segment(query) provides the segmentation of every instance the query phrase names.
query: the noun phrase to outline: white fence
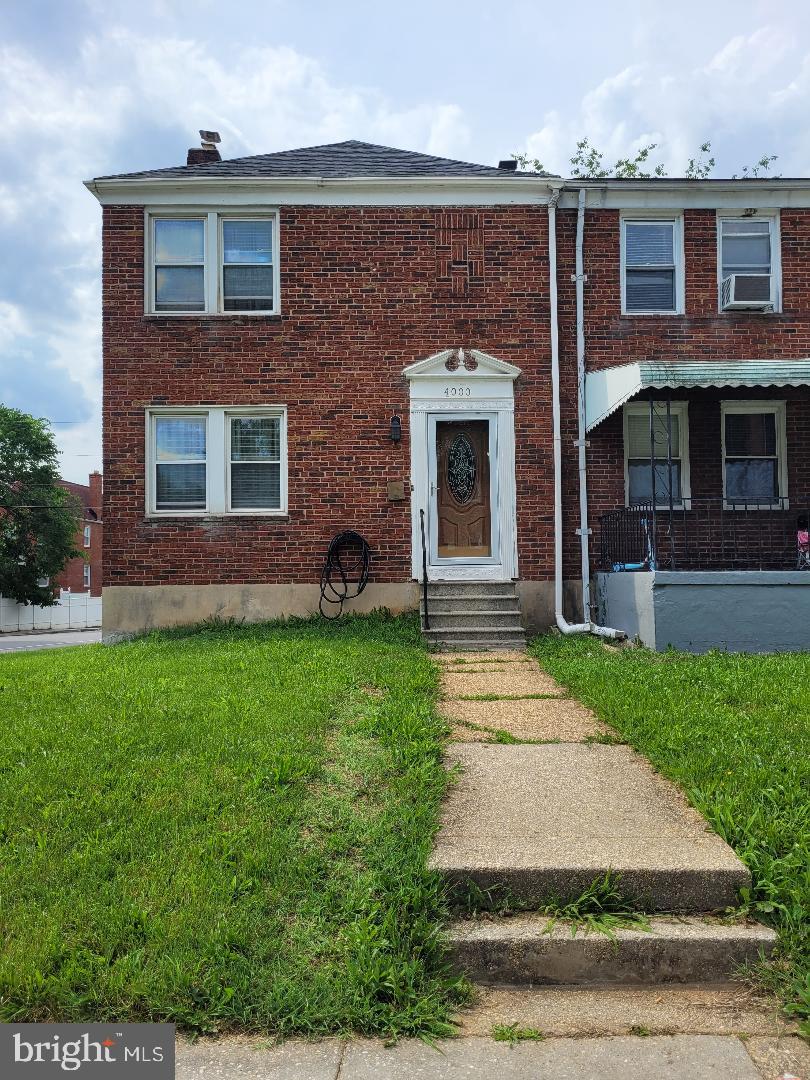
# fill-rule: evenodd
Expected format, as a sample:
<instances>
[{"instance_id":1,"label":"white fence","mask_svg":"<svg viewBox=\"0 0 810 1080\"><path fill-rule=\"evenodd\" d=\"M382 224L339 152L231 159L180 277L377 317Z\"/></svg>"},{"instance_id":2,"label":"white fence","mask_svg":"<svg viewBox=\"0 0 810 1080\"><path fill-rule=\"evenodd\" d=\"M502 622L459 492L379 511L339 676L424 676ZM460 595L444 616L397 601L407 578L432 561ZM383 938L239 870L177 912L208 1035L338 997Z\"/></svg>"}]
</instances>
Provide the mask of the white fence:
<instances>
[{"instance_id":1,"label":"white fence","mask_svg":"<svg viewBox=\"0 0 810 1080\"><path fill-rule=\"evenodd\" d=\"M10 599L0 596L0 632L11 632L37 630L61 630L101 627L102 600L87 593L72 594L67 592L62 592L59 602L55 606L43 607L28 605L21 605Z\"/></svg>"}]
</instances>

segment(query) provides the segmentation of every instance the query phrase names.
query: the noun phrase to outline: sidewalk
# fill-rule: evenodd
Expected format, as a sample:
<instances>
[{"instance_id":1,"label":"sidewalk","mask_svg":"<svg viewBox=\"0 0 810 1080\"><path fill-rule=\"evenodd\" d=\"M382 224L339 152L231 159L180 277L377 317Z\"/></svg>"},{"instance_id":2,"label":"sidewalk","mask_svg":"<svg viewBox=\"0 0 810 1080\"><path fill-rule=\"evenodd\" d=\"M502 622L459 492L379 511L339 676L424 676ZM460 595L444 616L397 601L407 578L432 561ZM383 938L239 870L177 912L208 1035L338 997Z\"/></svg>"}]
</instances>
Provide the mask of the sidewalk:
<instances>
[{"instance_id":1,"label":"sidewalk","mask_svg":"<svg viewBox=\"0 0 810 1080\"><path fill-rule=\"evenodd\" d=\"M214 1042L178 1043L176 1080L399 1080L618 1080L782 1080L791 1077L810 1080L810 1050L797 1038L743 1040L730 1036L677 1035L673 1036L554 1039L507 1044L478 1036L443 1041L434 1048L417 1039L403 1040L394 1046L387 1046L380 1040L324 1040L316 1043L293 1040L276 1047L243 1038Z\"/></svg>"}]
</instances>

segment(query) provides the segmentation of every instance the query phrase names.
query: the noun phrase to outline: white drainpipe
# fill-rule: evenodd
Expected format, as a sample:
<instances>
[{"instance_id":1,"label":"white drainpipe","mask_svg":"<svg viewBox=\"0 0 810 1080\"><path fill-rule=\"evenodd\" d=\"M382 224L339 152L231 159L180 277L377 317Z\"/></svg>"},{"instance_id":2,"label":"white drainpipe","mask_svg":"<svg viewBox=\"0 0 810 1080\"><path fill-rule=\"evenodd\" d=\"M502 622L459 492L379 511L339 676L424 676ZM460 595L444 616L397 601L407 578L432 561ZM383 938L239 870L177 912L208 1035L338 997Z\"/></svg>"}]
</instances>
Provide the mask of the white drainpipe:
<instances>
[{"instance_id":1,"label":"white drainpipe","mask_svg":"<svg viewBox=\"0 0 810 1080\"><path fill-rule=\"evenodd\" d=\"M584 622L577 624L568 623L563 614L562 460L558 315L557 306L556 211L560 188L553 191L548 205L550 304L551 313L550 328L552 368L555 559L555 619L559 630L566 635L590 632L602 637L617 639L627 636L621 631L600 626L590 620L590 578L586 472L585 363L583 243L584 230L585 190L579 189L576 247L577 398L578 414L578 441L580 516L581 566Z\"/></svg>"}]
</instances>

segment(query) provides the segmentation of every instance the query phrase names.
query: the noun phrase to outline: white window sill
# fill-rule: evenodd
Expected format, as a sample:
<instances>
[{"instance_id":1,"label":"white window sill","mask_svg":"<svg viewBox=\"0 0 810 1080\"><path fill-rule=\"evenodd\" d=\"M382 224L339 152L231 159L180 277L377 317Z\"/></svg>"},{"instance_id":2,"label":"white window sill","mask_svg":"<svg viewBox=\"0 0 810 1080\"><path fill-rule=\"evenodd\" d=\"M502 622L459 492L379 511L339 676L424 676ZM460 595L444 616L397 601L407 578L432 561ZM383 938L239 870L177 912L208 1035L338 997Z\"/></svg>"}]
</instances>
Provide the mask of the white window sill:
<instances>
[{"instance_id":1,"label":"white window sill","mask_svg":"<svg viewBox=\"0 0 810 1080\"><path fill-rule=\"evenodd\" d=\"M632 318L637 316L644 317L683 317L686 313L682 311L621 311L621 317Z\"/></svg>"},{"instance_id":2,"label":"white window sill","mask_svg":"<svg viewBox=\"0 0 810 1080\"><path fill-rule=\"evenodd\" d=\"M288 519L290 513L285 509L272 511L260 510L197 511L153 511L145 514L145 519L154 521L182 519L200 520L254 517L272 519Z\"/></svg>"},{"instance_id":3,"label":"white window sill","mask_svg":"<svg viewBox=\"0 0 810 1080\"><path fill-rule=\"evenodd\" d=\"M281 313L280 309L273 311L244 311L222 312L207 312L203 311L193 312L154 312L150 311L144 312L144 317L152 319L189 319L193 318L202 319L264 318L279 317Z\"/></svg>"}]
</instances>

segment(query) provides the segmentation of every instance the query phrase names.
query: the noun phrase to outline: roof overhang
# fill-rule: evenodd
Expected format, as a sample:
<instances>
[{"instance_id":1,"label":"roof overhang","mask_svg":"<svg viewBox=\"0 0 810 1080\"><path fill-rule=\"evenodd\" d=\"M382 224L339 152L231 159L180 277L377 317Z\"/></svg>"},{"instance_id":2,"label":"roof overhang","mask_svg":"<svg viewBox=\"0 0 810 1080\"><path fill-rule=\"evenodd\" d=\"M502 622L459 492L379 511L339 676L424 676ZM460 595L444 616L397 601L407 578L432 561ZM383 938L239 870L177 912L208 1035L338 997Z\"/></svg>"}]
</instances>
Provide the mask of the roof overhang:
<instances>
[{"instance_id":1,"label":"roof overhang","mask_svg":"<svg viewBox=\"0 0 810 1080\"><path fill-rule=\"evenodd\" d=\"M682 361L646 361L610 367L587 373L585 383L586 427L592 429L637 394L645 390L744 387L810 386L810 359L790 360Z\"/></svg>"},{"instance_id":2,"label":"roof overhang","mask_svg":"<svg viewBox=\"0 0 810 1080\"><path fill-rule=\"evenodd\" d=\"M220 206L253 204L344 205L460 205L548 204L553 189L560 186L561 181L550 178L510 175L502 177L357 177L353 178L287 177L110 178L85 181L85 185L102 205L197 206Z\"/></svg>"}]
</instances>

